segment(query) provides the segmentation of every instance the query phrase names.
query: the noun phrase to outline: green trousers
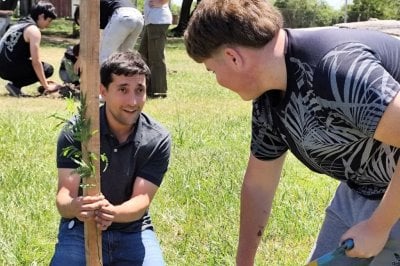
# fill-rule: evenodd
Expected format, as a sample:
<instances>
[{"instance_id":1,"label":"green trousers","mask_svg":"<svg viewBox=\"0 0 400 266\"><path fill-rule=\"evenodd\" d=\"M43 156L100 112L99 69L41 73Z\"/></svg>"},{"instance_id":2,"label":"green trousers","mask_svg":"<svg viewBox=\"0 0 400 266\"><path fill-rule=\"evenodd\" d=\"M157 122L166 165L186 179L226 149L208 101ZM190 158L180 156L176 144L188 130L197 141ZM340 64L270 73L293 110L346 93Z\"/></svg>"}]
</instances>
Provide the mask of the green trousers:
<instances>
[{"instance_id":1,"label":"green trousers","mask_svg":"<svg viewBox=\"0 0 400 266\"><path fill-rule=\"evenodd\" d=\"M167 38L167 32L169 25L167 24L149 24L144 26L142 38L139 49L139 52L148 65L151 71L151 76L150 85L147 89L147 95L150 97L166 97L167 93L167 75L165 59L165 55L164 51Z\"/></svg>"}]
</instances>

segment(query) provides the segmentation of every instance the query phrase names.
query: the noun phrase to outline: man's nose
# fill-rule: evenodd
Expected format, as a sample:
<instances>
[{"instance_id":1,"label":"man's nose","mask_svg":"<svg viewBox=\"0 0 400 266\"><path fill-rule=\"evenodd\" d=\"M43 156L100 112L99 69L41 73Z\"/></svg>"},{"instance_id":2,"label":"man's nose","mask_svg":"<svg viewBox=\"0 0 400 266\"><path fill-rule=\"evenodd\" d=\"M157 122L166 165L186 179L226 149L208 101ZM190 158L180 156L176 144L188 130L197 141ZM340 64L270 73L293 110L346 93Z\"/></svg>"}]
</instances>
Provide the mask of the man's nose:
<instances>
[{"instance_id":1,"label":"man's nose","mask_svg":"<svg viewBox=\"0 0 400 266\"><path fill-rule=\"evenodd\" d=\"M129 93L128 97L128 101L130 105L136 105L138 101L138 98L136 94L134 93Z\"/></svg>"}]
</instances>

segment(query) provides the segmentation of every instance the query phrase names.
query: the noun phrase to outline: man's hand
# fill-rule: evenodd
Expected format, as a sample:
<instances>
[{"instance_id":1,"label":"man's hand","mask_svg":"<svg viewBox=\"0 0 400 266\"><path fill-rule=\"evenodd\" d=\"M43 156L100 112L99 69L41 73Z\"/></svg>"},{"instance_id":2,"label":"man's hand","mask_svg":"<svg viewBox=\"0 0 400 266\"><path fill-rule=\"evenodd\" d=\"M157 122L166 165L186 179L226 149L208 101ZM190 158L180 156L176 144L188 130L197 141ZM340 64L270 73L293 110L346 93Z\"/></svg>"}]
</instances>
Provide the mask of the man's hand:
<instances>
[{"instance_id":1,"label":"man's hand","mask_svg":"<svg viewBox=\"0 0 400 266\"><path fill-rule=\"evenodd\" d=\"M81 221L83 222L93 220L95 217L95 211L100 209L102 205L104 198L103 194L99 196L82 196L75 198L71 201L71 205L75 213L75 217Z\"/></svg>"},{"instance_id":2,"label":"man's hand","mask_svg":"<svg viewBox=\"0 0 400 266\"><path fill-rule=\"evenodd\" d=\"M97 224L97 227L102 230L106 230L112 223L115 217L116 212L115 207L115 206L111 204L108 200L104 199L101 203L101 208L95 211L95 220Z\"/></svg>"},{"instance_id":3,"label":"man's hand","mask_svg":"<svg viewBox=\"0 0 400 266\"><path fill-rule=\"evenodd\" d=\"M45 94L45 95L53 93L59 90L61 86L56 83L52 81L48 81L48 84L47 89L46 87L43 93Z\"/></svg>"},{"instance_id":4,"label":"man's hand","mask_svg":"<svg viewBox=\"0 0 400 266\"><path fill-rule=\"evenodd\" d=\"M390 230L387 230L383 228L369 219L361 222L351 227L341 238L343 242L345 239L352 238L354 241L354 248L350 250L346 251L347 256L351 257L364 258L369 258L378 255L382 250L387 242Z\"/></svg>"}]
</instances>

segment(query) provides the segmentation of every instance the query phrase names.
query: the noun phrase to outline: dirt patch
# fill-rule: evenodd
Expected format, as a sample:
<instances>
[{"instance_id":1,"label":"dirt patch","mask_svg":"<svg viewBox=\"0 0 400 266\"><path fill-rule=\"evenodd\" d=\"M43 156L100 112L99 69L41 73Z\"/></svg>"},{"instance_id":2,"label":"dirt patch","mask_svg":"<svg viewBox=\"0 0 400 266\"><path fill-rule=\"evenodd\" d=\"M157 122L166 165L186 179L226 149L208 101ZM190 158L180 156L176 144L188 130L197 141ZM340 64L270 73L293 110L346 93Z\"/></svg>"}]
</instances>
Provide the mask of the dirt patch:
<instances>
[{"instance_id":1,"label":"dirt patch","mask_svg":"<svg viewBox=\"0 0 400 266\"><path fill-rule=\"evenodd\" d=\"M50 35L42 35L42 38L43 42L49 43L55 45L60 45L64 46L73 45L79 43L79 38L74 38L58 36Z\"/></svg>"}]
</instances>

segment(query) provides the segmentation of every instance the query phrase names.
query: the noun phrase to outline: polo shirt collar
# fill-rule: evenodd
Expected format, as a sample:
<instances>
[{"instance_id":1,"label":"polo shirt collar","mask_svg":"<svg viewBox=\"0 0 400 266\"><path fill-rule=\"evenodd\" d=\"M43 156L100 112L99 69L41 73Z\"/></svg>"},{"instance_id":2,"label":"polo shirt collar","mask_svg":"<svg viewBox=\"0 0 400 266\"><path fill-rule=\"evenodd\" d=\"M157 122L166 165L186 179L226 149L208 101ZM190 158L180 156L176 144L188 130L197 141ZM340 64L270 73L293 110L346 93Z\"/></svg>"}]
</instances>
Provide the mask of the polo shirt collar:
<instances>
[{"instance_id":1,"label":"polo shirt collar","mask_svg":"<svg viewBox=\"0 0 400 266\"><path fill-rule=\"evenodd\" d=\"M108 120L107 122L106 115L106 111L105 113L106 107L106 103L100 107L100 134L106 137L114 136L109 127ZM129 142L134 141L137 145L140 143L141 137L141 133L136 134L138 133L136 132L142 132L141 127L142 129L142 121L143 123L142 113L141 113L135 125L135 127L133 131L128 138L126 142Z\"/></svg>"}]
</instances>

